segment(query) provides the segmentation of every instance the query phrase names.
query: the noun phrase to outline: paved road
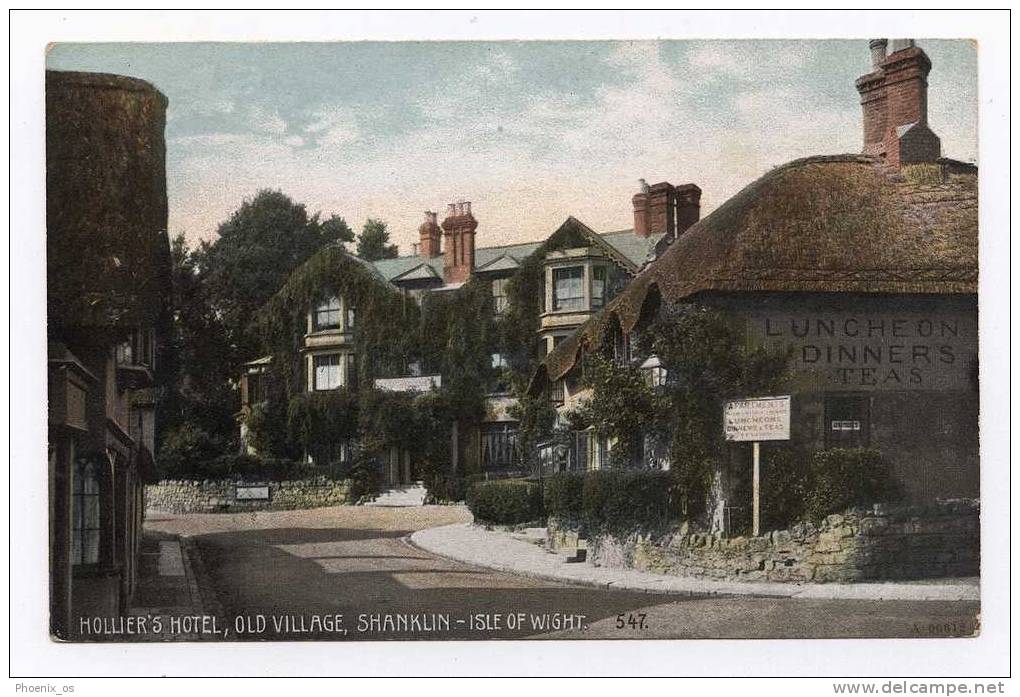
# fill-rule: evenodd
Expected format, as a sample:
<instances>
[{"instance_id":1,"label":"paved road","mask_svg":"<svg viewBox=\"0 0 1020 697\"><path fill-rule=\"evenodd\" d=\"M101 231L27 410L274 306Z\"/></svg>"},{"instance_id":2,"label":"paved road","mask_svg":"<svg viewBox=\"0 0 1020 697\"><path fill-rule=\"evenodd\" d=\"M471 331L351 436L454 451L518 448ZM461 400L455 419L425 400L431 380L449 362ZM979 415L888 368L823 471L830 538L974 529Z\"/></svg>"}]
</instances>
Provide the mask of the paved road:
<instances>
[{"instance_id":1,"label":"paved road","mask_svg":"<svg viewBox=\"0 0 1020 697\"><path fill-rule=\"evenodd\" d=\"M201 559L200 581L215 599L218 639L337 639L632 638L946 637L974 634L979 608L977 602L888 601L825 601L755 598L685 597L587 588L513 576L449 561L411 546L405 538L414 530L466 520L470 514L458 507L386 508L341 507L304 511L239 514L177 515L150 513L146 526L155 531L192 537Z\"/></svg>"}]
</instances>

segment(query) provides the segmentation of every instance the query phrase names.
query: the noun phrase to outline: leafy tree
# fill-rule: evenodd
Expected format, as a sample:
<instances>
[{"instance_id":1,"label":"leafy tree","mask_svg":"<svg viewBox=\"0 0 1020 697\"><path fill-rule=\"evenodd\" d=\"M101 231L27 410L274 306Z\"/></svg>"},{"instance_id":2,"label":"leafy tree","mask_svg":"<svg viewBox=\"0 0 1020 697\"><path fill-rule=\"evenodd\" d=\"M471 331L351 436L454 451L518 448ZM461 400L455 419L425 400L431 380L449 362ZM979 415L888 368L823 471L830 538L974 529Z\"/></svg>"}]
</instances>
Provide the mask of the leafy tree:
<instances>
[{"instance_id":1,"label":"leafy tree","mask_svg":"<svg viewBox=\"0 0 1020 697\"><path fill-rule=\"evenodd\" d=\"M255 357L265 349L253 324L256 313L284 283L290 274L316 251L326 244L353 240L353 235L343 219L333 216L322 222L317 214L309 218L304 205L296 203L280 191L263 189L253 199L244 201L239 209L225 222L219 226L217 239L213 243L204 242L196 254L196 260L201 272L203 285L210 304L222 323L239 362Z\"/></svg>"},{"instance_id":2,"label":"leafy tree","mask_svg":"<svg viewBox=\"0 0 1020 697\"><path fill-rule=\"evenodd\" d=\"M174 310L167 344L161 352L161 383L167 386L160 394L159 403L160 442L157 455L165 451L180 450L179 432L202 433L207 437L205 442L219 444L222 448L236 438L236 423L234 419L237 397L229 381L236 376L236 366L226 331L207 299L194 255L188 248L184 235L180 234L171 241L171 257ZM172 448L170 442L176 439Z\"/></svg>"},{"instance_id":3,"label":"leafy tree","mask_svg":"<svg viewBox=\"0 0 1020 697\"><path fill-rule=\"evenodd\" d=\"M357 242L357 256L369 261L398 257L398 248L396 244L389 244L389 235L386 223L376 219L368 218L365 223Z\"/></svg>"}]
</instances>

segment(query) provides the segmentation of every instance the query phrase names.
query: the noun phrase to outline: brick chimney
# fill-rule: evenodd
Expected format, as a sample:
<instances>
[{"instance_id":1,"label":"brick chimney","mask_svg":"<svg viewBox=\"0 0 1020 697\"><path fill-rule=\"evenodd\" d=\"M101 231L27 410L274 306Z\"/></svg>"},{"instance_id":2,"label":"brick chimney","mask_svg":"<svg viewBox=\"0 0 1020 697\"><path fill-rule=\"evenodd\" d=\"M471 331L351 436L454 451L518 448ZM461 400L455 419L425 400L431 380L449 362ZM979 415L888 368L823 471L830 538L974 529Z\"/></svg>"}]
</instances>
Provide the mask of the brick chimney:
<instances>
[{"instance_id":1,"label":"brick chimney","mask_svg":"<svg viewBox=\"0 0 1020 697\"><path fill-rule=\"evenodd\" d=\"M863 153L884 158L890 166L898 169L901 165L938 160L941 154L940 139L928 128L927 113L927 79L932 63L923 50L915 46L912 39L896 39L890 43L885 39L874 39L869 42L873 71L857 79L856 84L861 100L863 119Z\"/></svg>"},{"instance_id":2,"label":"brick chimney","mask_svg":"<svg viewBox=\"0 0 1020 697\"><path fill-rule=\"evenodd\" d=\"M474 267L475 259L475 246L474 237L478 224L471 211L471 202L462 202L448 204L447 214L441 226L444 232L444 280L445 284L461 283L467 281Z\"/></svg>"},{"instance_id":3,"label":"brick chimney","mask_svg":"<svg viewBox=\"0 0 1020 697\"><path fill-rule=\"evenodd\" d=\"M427 258L433 258L441 255L441 239L442 231L437 222L437 212L425 211L425 220L419 228L420 241L419 248L420 255Z\"/></svg>"},{"instance_id":4,"label":"brick chimney","mask_svg":"<svg viewBox=\"0 0 1020 697\"><path fill-rule=\"evenodd\" d=\"M665 234L669 239L680 235L700 218L700 188L693 184L685 184L676 187L666 181L649 186L643 178L640 182L641 191L632 198L634 213L634 232L637 236L646 238L654 234Z\"/></svg>"}]
</instances>

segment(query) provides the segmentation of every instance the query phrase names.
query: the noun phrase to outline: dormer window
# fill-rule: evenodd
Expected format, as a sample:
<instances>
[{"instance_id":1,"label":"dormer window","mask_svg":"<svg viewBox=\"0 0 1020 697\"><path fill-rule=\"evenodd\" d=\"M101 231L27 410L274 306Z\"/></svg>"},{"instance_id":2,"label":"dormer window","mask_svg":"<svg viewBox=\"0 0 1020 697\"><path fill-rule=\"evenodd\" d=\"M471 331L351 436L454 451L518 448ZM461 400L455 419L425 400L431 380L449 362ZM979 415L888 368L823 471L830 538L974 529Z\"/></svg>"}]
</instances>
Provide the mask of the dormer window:
<instances>
[{"instance_id":1,"label":"dormer window","mask_svg":"<svg viewBox=\"0 0 1020 697\"><path fill-rule=\"evenodd\" d=\"M316 307L313 316L313 326L314 330L319 331L331 329L339 329L341 325L341 306L339 298L332 298Z\"/></svg>"},{"instance_id":2,"label":"dormer window","mask_svg":"<svg viewBox=\"0 0 1020 697\"><path fill-rule=\"evenodd\" d=\"M553 288L552 307L553 311L562 311L583 310L585 302L584 295L584 266L574 266L572 267L556 268L552 269L553 279Z\"/></svg>"}]
</instances>

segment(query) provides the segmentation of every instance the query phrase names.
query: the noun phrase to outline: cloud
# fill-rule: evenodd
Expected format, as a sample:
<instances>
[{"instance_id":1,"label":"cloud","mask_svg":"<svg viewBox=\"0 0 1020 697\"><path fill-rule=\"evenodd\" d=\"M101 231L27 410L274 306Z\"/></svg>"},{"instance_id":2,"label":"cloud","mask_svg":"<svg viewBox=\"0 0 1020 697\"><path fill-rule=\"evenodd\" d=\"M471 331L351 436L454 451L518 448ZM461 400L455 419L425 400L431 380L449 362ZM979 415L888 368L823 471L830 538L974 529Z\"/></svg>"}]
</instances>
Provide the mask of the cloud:
<instances>
[{"instance_id":1,"label":"cloud","mask_svg":"<svg viewBox=\"0 0 1020 697\"><path fill-rule=\"evenodd\" d=\"M258 131L279 135L283 135L287 132L288 126L287 122L281 117L277 111L271 111L259 106L252 106L248 112L248 120L252 128Z\"/></svg>"},{"instance_id":2,"label":"cloud","mask_svg":"<svg viewBox=\"0 0 1020 697\"><path fill-rule=\"evenodd\" d=\"M311 121L304 126L303 130L311 141L324 146L333 146L344 145L357 141L362 135L351 109L338 105L328 105L318 109L310 115Z\"/></svg>"},{"instance_id":3,"label":"cloud","mask_svg":"<svg viewBox=\"0 0 1020 697\"><path fill-rule=\"evenodd\" d=\"M556 49L520 44L425 51L423 64L373 76L374 88L359 91L346 87L315 94L308 105L286 107L288 99L226 113L230 118L197 124L210 132L172 138L168 148L172 223L192 236L208 238L245 197L262 187L279 188L314 211L341 214L355 227L368 216L388 221L393 239L405 252L416 237L422 208L436 209L457 198L472 200L479 220L479 246L543 238L571 213L600 231L627 228L632 220L630 201L640 176L650 181L695 182L704 190L702 212L706 213L773 166L806 155L858 150L861 119L852 81L857 72L844 45L819 42L707 42L684 45L637 41ZM972 112L962 101L951 116L963 124ZM955 81L940 76L946 90Z\"/></svg>"}]
</instances>

